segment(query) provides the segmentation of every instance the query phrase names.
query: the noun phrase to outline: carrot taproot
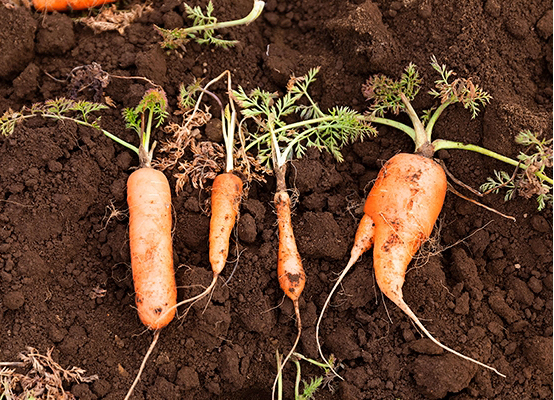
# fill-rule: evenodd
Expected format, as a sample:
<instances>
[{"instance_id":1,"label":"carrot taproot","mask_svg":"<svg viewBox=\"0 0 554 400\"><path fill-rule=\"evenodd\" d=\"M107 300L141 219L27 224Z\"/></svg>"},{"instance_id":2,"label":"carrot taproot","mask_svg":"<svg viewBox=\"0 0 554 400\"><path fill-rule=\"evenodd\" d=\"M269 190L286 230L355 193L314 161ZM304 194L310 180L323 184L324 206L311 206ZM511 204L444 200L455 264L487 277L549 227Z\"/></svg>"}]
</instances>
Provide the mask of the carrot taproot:
<instances>
[{"instance_id":1,"label":"carrot taproot","mask_svg":"<svg viewBox=\"0 0 554 400\"><path fill-rule=\"evenodd\" d=\"M277 275L280 286L286 296L290 298L293 303L296 318L297 332L296 338L291 349L280 365L274 383L272 393L272 398L274 398L276 387L284 367L298 345L302 331L302 325L299 306L299 299L306 283L306 278L300 255L297 249L293 228L291 216L291 202L290 197L286 189L285 181L286 163L281 167L276 169L275 173L277 180L277 190L274 196L274 202L277 218L279 235Z\"/></svg>"},{"instance_id":2,"label":"carrot taproot","mask_svg":"<svg viewBox=\"0 0 554 400\"><path fill-rule=\"evenodd\" d=\"M218 175L213 182L211 197L211 203L212 215L210 221L209 248L209 259L214 275L214 279L221 273L225 265L227 259L229 248L229 240L239 209L242 193L243 184L241 178L230 172Z\"/></svg>"},{"instance_id":3,"label":"carrot taproot","mask_svg":"<svg viewBox=\"0 0 554 400\"><path fill-rule=\"evenodd\" d=\"M124 399L128 400L139 381L148 359L157 343L161 330L170 323L176 312L177 294L173 263L172 226L172 212L171 191L168 180L162 172L151 168L153 151L155 143L150 146L152 127L161 125L167 116L167 100L164 92L160 87L146 91L140 103L134 108L125 109L123 114L127 127L133 129L138 135L141 144L137 148L111 134L111 138L137 152L139 159L139 168L129 176L127 183L127 199L129 210L129 243L131 255L131 264L135 293L135 301L140 319L148 328L154 330L153 339L142 361L136 376Z\"/></svg>"},{"instance_id":4,"label":"carrot taproot","mask_svg":"<svg viewBox=\"0 0 554 400\"><path fill-rule=\"evenodd\" d=\"M494 368L462 354L444 345L432 336L403 299L402 289L408 265L420 247L429 237L443 205L447 188L446 176L443 168L431 159L419 154L400 153L388 160L379 172L377 179L366 200L364 207L364 216L357 231L350 259L346 267L342 272L331 291L320 314L316 327L316 338L320 354L324 358L319 340L319 328L323 315L332 295L350 268L355 264L359 257L373 245L373 263L376 280L379 288L386 296L411 318L427 337L440 347L461 357L504 376Z\"/></svg>"},{"instance_id":5,"label":"carrot taproot","mask_svg":"<svg viewBox=\"0 0 554 400\"><path fill-rule=\"evenodd\" d=\"M292 225L291 216L291 201L287 191L279 191L275 193L274 200L277 217L279 232L279 239L278 260L277 273L280 286L284 292L293 302L297 316L299 328L301 327L298 306L298 302L301 294L304 288L306 278L299 253L297 248Z\"/></svg>"},{"instance_id":6,"label":"carrot taproot","mask_svg":"<svg viewBox=\"0 0 554 400\"><path fill-rule=\"evenodd\" d=\"M83 10L91 8L98 7L102 5L114 2L116 0L33 0L33 5L36 10L41 12L58 11Z\"/></svg>"},{"instance_id":7,"label":"carrot taproot","mask_svg":"<svg viewBox=\"0 0 554 400\"><path fill-rule=\"evenodd\" d=\"M214 179L211 196L211 208L212 214L210 220L209 243L209 260L212 268L213 278L209 286L201 293L193 297L180 302L177 306L197 301L204 297L212 291L226 263L229 249L229 244L230 236L238 214L241 200L243 185L241 178L231 172L220 174Z\"/></svg>"},{"instance_id":8,"label":"carrot taproot","mask_svg":"<svg viewBox=\"0 0 554 400\"><path fill-rule=\"evenodd\" d=\"M140 320L150 329L157 330L166 326L174 318L177 295L173 265L171 193L168 181L163 173L154 169L146 167L137 170L130 175L127 184L127 200L129 208L129 239L131 255L131 263L137 308Z\"/></svg>"}]
</instances>

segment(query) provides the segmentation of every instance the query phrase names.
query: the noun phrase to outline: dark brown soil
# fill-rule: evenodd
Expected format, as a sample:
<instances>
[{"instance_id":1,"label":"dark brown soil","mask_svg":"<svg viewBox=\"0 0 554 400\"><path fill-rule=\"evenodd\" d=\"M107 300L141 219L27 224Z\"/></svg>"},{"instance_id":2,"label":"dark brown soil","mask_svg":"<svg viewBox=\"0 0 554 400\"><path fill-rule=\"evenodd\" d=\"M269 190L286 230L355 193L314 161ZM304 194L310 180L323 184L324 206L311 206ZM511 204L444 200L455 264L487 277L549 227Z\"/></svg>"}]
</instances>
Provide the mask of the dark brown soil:
<instances>
[{"instance_id":1,"label":"dark brown soil","mask_svg":"<svg viewBox=\"0 0 554 400\"><path fill-rule=\"evenodd\" d=\"M173 108L179 84L197 77L212 78L229 68L237 85L283 91L289 74L305 74L310 67L322 66L313 96L325 108L341 104L363 111L366 106L359 88L372 72L398 76L409 61L418 64L427 92L436 76L428 64L432 54L463 76L470 76L493 95L493 101L475 121L461 106L450 109L435 129L437 137L472 142L514 157L520 151L513 138L524 127L552 136L552 5L541 0L404 0L343 0L269 1L259 21L224 33L241 42L229 51L190 43L186 53L162 52L153 25L182 27L184 10L178 1L154 2L154 11L130 26L123 36L116 32L96 34L64 15L39 15L25 9L0 5L0 112L68 94L72 87L47 75L63 80L74 67L95 62L112 75L146 76L165 88ZM501 194L488 196L484 202L518 219L513 223L448 193L441 217L440 247L445 250L409 270L404 287L406 301L435 336L448 345L506 372L506 380L446 353L438 354L398 308L382 297L375 285L370 254L364 256L346 279L322 325L324 352L338 357L344 381L334 380L332 393L326 388L318 392L317 399L552 399L552 207L537 213L535 201L521 198L505 203ZM101 378L93 384L76 384L69 389L80 399L123 399L153 336L141 324L133 307L126 218L105 224L106 207L111 203L125 211L125 181L138 161L130 152L91 129L35 118L19 126L12 136L0 140L0 361L14 360L27 345L44 352L53 347L55 359L63 366L76 365ZM242 209L238 244L241 254L236 272L226 287L220 284L209 305L195 307L184 321L175 321L165 328L135 392L134 399L269 399L275 372L275 351L288 352L296 333L293 307L283 296L276 278L277 235L272 204L273 178L266 185L254 184ZM346 263L366 193L381 164L398 151L412 151L410 140L392 129L379 127L380 136L346 148L342 165L315 151L289 169L289 184L300 190L293 220L308 279L300 304L305 327L298 351L316 359L315 320L336 277ZM207 193L189 188L174 198L176 275L179 285L208 283L211 275L207 257L208 217L200 211ZM135 105L147 87L143 82L113 79L105 92L117 105L103 114L103 126L130 141L135 137L121 122L120 108ZM452 151L440 154L453 174L475 188L503 164L476 154ZM215 0L215 14L222 20L242 17L250 11L251 0ZM293 364L285 371L285 398L293 398ZM418 111L432 106L431 98L423 94L414 105ZM304 380L320 372L303 363ZM229 264L222 274L226 280L234 265Z\"/></svg>"}]
</instances>

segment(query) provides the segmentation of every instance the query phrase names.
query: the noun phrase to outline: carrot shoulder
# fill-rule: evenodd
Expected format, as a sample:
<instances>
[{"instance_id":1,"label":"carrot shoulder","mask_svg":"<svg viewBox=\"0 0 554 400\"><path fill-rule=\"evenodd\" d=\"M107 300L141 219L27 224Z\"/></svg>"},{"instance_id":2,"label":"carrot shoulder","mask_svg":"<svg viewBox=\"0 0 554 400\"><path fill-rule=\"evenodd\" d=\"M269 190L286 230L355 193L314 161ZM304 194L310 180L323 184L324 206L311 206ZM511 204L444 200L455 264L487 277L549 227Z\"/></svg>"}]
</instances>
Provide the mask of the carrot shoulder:
<instances>
[{"instance_id":1,"label":"carrot shoulder","mask_svg":"<svg viewBox=\"0 0 554 400\"><path fill-rule=\"evenodd\" d=\"M129 208L129 235L132 267L138 313L141 320L148 328L157 330L166 326L174 318L177 293L173 265L171 193L168 181L162 172L149 168L141 168L131 174L127 182L128 195L127 199Z\"/></svg>"},{"instance_id":2,"label":"carrot shoulder","mask_svg":"<svg viewBox=\"0 0 554 400\"><path fill-rule=\"evenodd\" d=\"M97 7L105 4L114 2L116 0L33 0L33 4L34 8L38 11L61 11L78 10L82 10Z\"/></svg>"}]
</instances>

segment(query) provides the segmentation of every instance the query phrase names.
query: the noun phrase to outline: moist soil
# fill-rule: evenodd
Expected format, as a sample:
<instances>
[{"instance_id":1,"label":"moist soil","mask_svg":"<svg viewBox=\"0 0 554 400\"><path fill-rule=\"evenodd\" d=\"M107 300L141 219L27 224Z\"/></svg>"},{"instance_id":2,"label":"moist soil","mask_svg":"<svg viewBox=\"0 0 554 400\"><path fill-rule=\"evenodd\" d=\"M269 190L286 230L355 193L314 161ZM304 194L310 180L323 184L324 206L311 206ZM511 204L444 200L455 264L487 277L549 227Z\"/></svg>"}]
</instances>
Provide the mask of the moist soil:
<instances>
[{"instance_id":1,"label":"moist soil","mask_svg":"<svg viewBox=\"0 0 554 400\"><path fill-rule=\"evenodd\" d=\"M189 42L185 51L163 51L153 24L171 29L189 24L179 0L153 3L152 10L130 25L123 34L114 31L97 34L73 19L86 14L39 14L10 2L0 5L0 112L63 96L110 99L114 105L102 113L102 127L132 142L136 138L121 121L121 108L136 105L149 85L143 80L110 79L108 86L66 80L73 68L97 63L110 75L146 77L165 89L173 113L179 86L196 78L212 79L226 69L232 72L234 85L283 93L290 74L298 76L319 65L321 69L312 96L325 109L341 104L363 112L368 107L359 89L371 74L382 73L396 78L411 61L417 65L425 82L414 106L418 112L437 104L426 94L437 77L429 64L432 54L463 77L469 77L492 94L491 104L474 120L462 106L451 107L434 128L436 137L478 144L515 158L521 149L513 140L521 129L531 129L547 138L552 135L552 4L541 0L469 0L344 1L340 0L268 1L261 17L250 25L220 32L225 38L239 40L238 46L226 50ZM428 342L400 310L381 295L375 283L370 252L363 256L346 278L324 318L320 331L325 355L335 354L341 376L315 394L317 399L552 399L552 206L538 213L535 200L520 197L505 203L501 193L481 199L487 205L516 218L515 222L483 209L448 192L433 244L410 265L404 286L405 299L435 337L454 349L491 365L507 375L506 379L444 352ZM19 125L10 137L0 137L0 360L15 361L27 345L48 352L64 367L78 366L100 378L94 383L72 383L65 387L79 399L123 399L153 338L137 318L129 259L125 181L139 162L133 153L93 130L70 123L32 118ZM275 351L288 352L296 335L294 309L279 288L276 274L277 232L273 205L274 177L268 177L266 183L252 183L232 242L231 256L209 304L196 304L185 317L164 328L132 398L137 399L269 399L276 370ZM308 280L300 302L304 328L298 352L319 360L315 339L315 322L327 295L347 260L366 195L382 164L397 152L414 150L404 133L378 126L379 135L343 149L344 163L313 150L291 166L286 180L298 195L292 220ZM210 193L188 185L174 198L174 255L180 300L190 295L189 285L209 284L211 274L207 254L209 219L205 205ZM438 153L451 173L474 189L506 165L477 154L454 150ZM222 21L244 17L251 9L251 0L216 0L214 13ZM284 375L285 398L293 398L294 364L288 366ZM303 361L302 376L307 381L322 371ZM123 213L108 220L110 204ZM175 170L165 170L174 189ZM154 138L163 140L165 134L159 129ZM215 92L224 95L223 84Z\"/></svg>"}]
</instances>

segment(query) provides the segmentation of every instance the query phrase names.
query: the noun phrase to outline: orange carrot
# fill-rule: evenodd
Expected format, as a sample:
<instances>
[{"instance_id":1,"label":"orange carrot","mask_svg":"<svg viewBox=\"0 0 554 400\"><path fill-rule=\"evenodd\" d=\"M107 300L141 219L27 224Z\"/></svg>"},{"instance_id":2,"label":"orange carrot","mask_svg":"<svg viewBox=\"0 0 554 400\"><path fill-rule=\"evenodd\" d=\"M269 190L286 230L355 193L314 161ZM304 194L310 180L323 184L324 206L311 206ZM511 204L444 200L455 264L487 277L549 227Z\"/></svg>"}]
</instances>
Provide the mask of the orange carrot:
<instances>
[{"instance_id":1,"label":"orange carrot","mask_svg":"<svg viewBox=\"0 0 554 400\"><path fill-rule=\"evenodd\" d=\"M155 143L150 148L150 138L153 126L160 126L167 116L167 100L164 91L160 88L147 90L139 104L134 108L125 109L123 114L127 127L135 130L141 142L138 148L112 135L109 137L135 151L139 157L139 169L132 173L127 182L127 200L129 208L129 240L136 304L140 320L149 328L155 330L152 342L145 355L135 378L124 400L130 399L134 389L138 383L147 361L159 338L161 330L173 319L176 311L177 293L173 265L171 191L168 180L163 173L151 168L152 155Z\"/></svg>"},{"instance_id":2,"label":"orange carrot","mask_svg":"<svg viewBox=\"0 0 554 400\"><path fill-rule=\"evenodd\" d=\"M357 231L350 259L333 288L321 312L316 328L316 337L320 353L323 357L319 343L319 326L324 312L332 295L348 271L362 254L374 244L374 268L377 284L382 292L411 318L418 327L437 345L465 359L492 370L502 376L496 369L457 352L442 344L431 335L403 299L402 288L407 268L414 255L431 234L436 220L442 208L445 197L447 185L446 176L443 169L431 159L418 154L400 153L389 160L381 169L376 181L367 198L364 208L364 216Z\"/></svg>"},{"instance_id":3,"label":"orange carrot","mask_svg":"<svg viewBox=\"0 0 554 400\"><path fill-rule=\"evenodd\" d=\"M114 2L116 0L33 0L33 4L34 8L38 11L62 11L79 10L83 10L91 8L98 7L105 4Z\"/></svg>"},{"instance_id":4,"label":"orange carrot","mask_svg":"<svg viewBox=\"0 0 554 400\"><path fill-rule=\"evenodd\" d=\"M171 194L170 187L167 179L162 172L147 167L139 169L131 174L127 183L129 214L129 236L131 255L131 262L135 292L136 304L141 321L150 329L157 330L166 326L174 318L177 293L173 265Z\"/></svg>"},{"instance_id":5,"label":"orange carrot","mask_svg":"<svg viewBox=\"0 0 554 400\"><path fill-rule=\"evenodd\" d=\"M286 191L277 191L274 197L274 200L277 216L279 231L278 265L277 270L278 278L280 286L287 296L293 301L299 329L301 329L301 325L298 304L299 298L304 288L305 282L305 274L302 265L301 259L297 249L291 219L291 203L289 195Z\"/></svg>"},{"instance_id":6,"label":"orange carrot","mask_svg":"<svg viewBox=\"0 0 554 400\"><path fill-rule=\"evenodd\" d=\"M301 337L302 327L299 305L299 299L305 285L306 279L305 273L302 264L301 258L297 249L291 218L291 201L285 186L285 179L286 163L279 168L276 168L275 173L277 180L277 190L274 196L274 201L277 217L279 232L279 240L277 274L280 286L286 296L292 300L295 312L297 328L297 335L294 343L290 351L279 366L278 372L273 385L272 398L274 397L277 384L282 371L288 360L295 350Z\"/></svg>"},{"instance_id":7,"label":"orange carrot","mask_svg":"<svg viewBox=\"0 0 554 400\"><path fill-rule=\"evenodd\" d=\"M210 221L209 246L209 258L213 274L213 279L209 286L201 293L178 303L176 307L189 303L193 303L200 300L211 292L215 286L216 282L224 267L227 259L229 248L229 239L238 214L243 188L242 180L231 172L227 172L217 176L214 180L211 196L211 205L212 213Z\"/></svg>"},{"instance_id":8,"label":"orange carrot","mask_svg":"<svg viewBox=\"0 0 554 400\"><path fill-rule=\"evenodd\" d=\"M229 71L225 71L205 85L201 90L191 116L188 117L188 121L192 121L195 113L199 109L203 96L206 92L217 101L221 108L222 133L225 146L225 172L216 176L212 185L211 200L211 209L212 213L210 221L209 246L209 258L213 274L213 279L209 286L201 293L178 303L177 306L198 301L210 293L214 288L218 278L224 267L228 258L230 236L238 215L243 191L243 183L241 178L233 173L234 169L234 141L236 126L236 113L233 99L230 95L231 91L231 76ZM229 95L229 101L225 108L217 96L208 90L211 85L223 78L227 76L227 87ZM239 129L239 138L242 135Z\"/></svg>"},{"instance_id":9,"label":"orange carrot","mask_svg":"<svg viewBox=\"0 0 554 400\"><path fill-rule=\"evenodd\" d=\"M217 175L213 183L211 197L211 203L212 215L210 221L209 248L209 258L215 280L222 271L225 265L227 259L229 247L229 241L232 229L235 223L239 208L242 192L242 180L231 172Z\"/></svg>"}]
</instances>

